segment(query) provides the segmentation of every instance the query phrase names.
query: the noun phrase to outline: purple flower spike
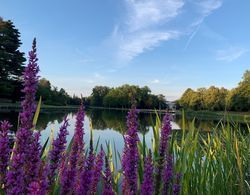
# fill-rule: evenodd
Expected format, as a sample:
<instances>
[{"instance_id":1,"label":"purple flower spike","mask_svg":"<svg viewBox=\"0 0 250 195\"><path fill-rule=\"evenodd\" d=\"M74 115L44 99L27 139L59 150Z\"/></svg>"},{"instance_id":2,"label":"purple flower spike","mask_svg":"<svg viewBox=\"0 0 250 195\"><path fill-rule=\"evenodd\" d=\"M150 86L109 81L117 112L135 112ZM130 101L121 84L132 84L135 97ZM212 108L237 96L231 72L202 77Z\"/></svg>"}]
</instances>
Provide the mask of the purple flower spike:
<instances>
[{"instance_id":1,"label":"purple flower spike","mask_svg":"<svg viewBox=\"0 0 250 195\"><path fill-rule=\"evenodd\" d=\"M160 144L159 149L159 154L161 158L164 158L165 155L167 150L168 140L169 137L171 132L171 127L172 129L171 125L170 120L171 122L170 117L170 115L168 114L166 114L163 119L163 124L161 132Z\"/></svg>"},{"instance_id":2,"label":"purple flower spike","mask_svg":"<svg viewBox=\"0 0 250 195\"><path fill-rule=\"evenodd\" d=\"M32 182L29 186L28 191L28 195L42 195L40 191L41 191L40 188L41 188L39 183L37 182Z\"/></svg>"},{"instance_id":3,"label":"purple flower spike","mask_svg":"<svg viewBox=\"0 0 250 195\"><path fill-rule=\"evenodd\" d=\"M171 129L172 129L170 121L171 121L170 116L169 114L166 114L163 119L163 123L161 131L160 143L159 148L159 158L157 163L155 181L155 193L158 194L159 194L161 187L163 171L164 164L164 160L166 157L168 144L168 140L171 133Z\"/></svg>"},{"instance_id":4,"label":"purple flower spike","mask_svg":"<svg viewBox=\"0 0 250 195\"><path fill-rule=\"evenodd\" d=\"M176 182L173 187L173 195L178 195L180 193L181 189L180 180L181 182L181 176L182 176L179 172L176 176Z\"/></svg>"},{"instance_id":5,"label":"purple flower spike","mask_svg":"<svg viewBox=\"0 0 250 195\"><path fill-rule=\"evenodd\" d=\"M33 141L30 145L31 150L30 151L28 154L28 162L27 160L25 171L26 169L26 173L29 177L29 181L34 181L38 176L40 166L41 162L40 156L41 152L41 146L39 141L40 137L40 132L38 131L33 134ZM30 171L31 170L33 171Z\"/></svg>"},{"instance_id":6,"label":"purple flower spike","mask_svg":"<svg viewBox=\"0 0 250 195\"><path fill-rule=\"evenodd\" d=\"M48 165L46 164L41 163L40 170L39 169L39 174L35 180L29 184L28 191L27 195L45 195L48 188L47 173L48 175Z\"/></svg>"},{"instance_id":7,"label":"purple flower spike","mask_svg":"<svg viewBox=\"0 0 250 195\"><path fill-rule=\"evenodd\" d=\"M40 182L40 189L42 190L40 190L42 194L46 194L46 192L48 188L48 174L49 168L48 164L43 163L45 164L42 166L41 167L39 180Z\"/></svg>"},{"instance_id":8,"label":"purple flower spike","mask_svg":"<svg viewBox=\"0 0 250 195\"><path fill-rule=\"evenodd\" d=\"M77 190L77 192L76 194L80 195L88 193L91 186L90 186L92 182L93 178L93 169L95 160L95 156L93 146L93 141L94 140L90 139L90 143L89 152L88 158L87 158L85 163L86 163L83 170L80 175L80 184Z\"/></svg>"},{"instance_id":9,"label":"purple flower spike","mask_svg":"<svg viewBox=\"0 0 250 195\"><path fill-rule=\"evenodd\" d=\"M35 95L37 87L38 79L37 74L39 70L37 63L36 52L36 41L34 38L32 49L29 53L29 62L23 74L24 80L24 84L23 82L24 89L22 90L25 94L24 99L22 102L22 111L20 114L20 127L16 134L15 147L13 150L13 155L10 163L10 167L7 176L7 194L22 194L27 192L27 187L31 179L29 172L29 164L32 157L31 152L34 140L33 133L31 130L32 125L32 121L35 110Z\"/></svg>"},{"instance_id":10,"label":"purple flower spike","mask_svg":"<svg viewBox=\"0 0 250 195\"><path fill-rule=\"evenodd\" d=\"M131 107L133 108L129 111L127 118L127 123L128 131L124 139L125 144L122 159L122 165L124 177L122 186L124 195L125 194L127 193L132 194L136 194L137 192L137 171L139 159L139 155L137 145L138 140L139 140L137 132L138 126L137 118L138 112L135 107Z\"/></svg>"},{"instance_id":11,"label":"purple flower spike","mask_svg":"<svg viewBox=\"0 0 250 195\"><path fill-rule=\"evenodd\" d=\"M144 195L152 195L153 193L153 183L154 185L153 178L153 171L154 167L153 169L152 154L150 149L149 152L149 153L145 160L144 165L144 173L143 182L141 186L141 194Z\"/></svg>"},{"instance_id":12,"label":"purple flower spike","mask_svg":"<svg viewBox=\"0 0 250 195\"><path fill-rule=\"evenodd\" d=\"M91 185L90 193L93 194L97 193L96 192L98 183L100 179L102 169L103 165L103 161L104 153L103 149L101 146L101 150L100 152L97 156L95 161L95 165L93 169L93 177Z\"/></svg>"},{"instance_id":13,"label":"purple flower spike","mask_svg":"<svg viewBox=\"0 0 250 195\"><path fill-rule=\"evenodd\" d=\"M7 121L1 121L0 124L0 160L0 187L6 184L6 176L8 164L10 156L10 150L11 152L9 145L9 140L8 133L9 129L13 126Z\"/></svg>"},{"instance_id":14,"label":"purple flower spike","mask_svg":"<svg viewBox=\"0 0 250 195\"><path fill-rule=\"evenodd\" d=\"M24 180L25 176L25 172L24 172L23 168L25 157L25 151L23 147L18 147L19 144L16 144L16 148L13 149L13 156L10 164L10 168L8 172L7 173L7 194L11 194L9 195L16 194L24 194L26 190L26 185ZM21 132L22 132L22 138L24 139L26 138L25 133L20 130L18 131Z\"/></svg>"},{"instance_id":15,"label":"purple flower spike","mask_svg":"<svg viewBox=\"0 0 250 195\"><path fill-rule=\"evenodd\" d=\"M34 113L36 109L35 99L36 89L37 91L38 81L39 77L37 75L39 71L39 68L37 62L38 61L36 51L36 39L34 39L33 42L32 49L29 53L29 62L23 74L24 81L23 85L24 89L22 91L25 95L21 105L22 105L22 111L20 114L20 127L30 129L32 126L32 122Z\"/></svg>"},{"instance_id":16,"label":"purple flower spike","mask_svg":"<svg viewBox=\"0 0 250 195\"><path fill-rule=\"evenodd\" d=\"M171 155L168 155L166 160L163 176L164 185L163 186L163 194L168 194L168 190L170 189L170 185L173 177L173 162L172 162L173 160Z\"/></svg>"},{"instance_id":17,"label":"purple flower spike","mask_svg":"<svg viewBox=\"0 0 250 195\"><path fill-rule=\"evenodd\" d=\"M84 107L85 106L81 105L77 114L76 119L75 131L74 144L75 145L78 147L77 152L78 150L78 156L85 151L83 151L84 149L84 144L83 140L84 132L84 118L85 114L84 111Z\"/></svg>"},{"instance_id":18,"label":"purple flower spike","mask_svg":"<svg viewBox=\"0 0 250 195\"><path fill-rule=\"evenodd\" d=\"M67 140L66 142L66 137L68 133L67 128L69 126L68 121L65 116L63 124L60 129L57 138L53 141L51 150L49 153L49 174L48 172L49 185L51 185L52 184L57 170L60 164L61 159L64 151L65 151Z\"/></svg>"},{"instance_id":19,"label":"purple flower spike","mask_svg":"<svg viewBox=\"0 0 250 195\"><path fill-rule=\"evenodd\" d=\"M112 185L112 175L109 164L108 157L105 157L105 174L103 178L104 180L104 191L103 189L102 195L114 195L115 193L113 192Z\"/></svg>"},{"instance_id":20,"label":"purple flower spike","mask_svg":"<svg viewBox=\"0 0 250 195\"><path fill-rule=\"evenodd\" d=\"M69 161L67 165L66 164L62 173L61 182L61 189L60 193L63 194L67 194L73 191L73 185L75 184L77 175L77 164L81 164L79 162L83 153L84 148L83 150L84 145L83 140L84 131L83 129L84 113L84 109L83 105L81 105L77 114L76 119L75 131L73 141L72 148L70 152L70 154Z\"/></svg>"}]
</instances>

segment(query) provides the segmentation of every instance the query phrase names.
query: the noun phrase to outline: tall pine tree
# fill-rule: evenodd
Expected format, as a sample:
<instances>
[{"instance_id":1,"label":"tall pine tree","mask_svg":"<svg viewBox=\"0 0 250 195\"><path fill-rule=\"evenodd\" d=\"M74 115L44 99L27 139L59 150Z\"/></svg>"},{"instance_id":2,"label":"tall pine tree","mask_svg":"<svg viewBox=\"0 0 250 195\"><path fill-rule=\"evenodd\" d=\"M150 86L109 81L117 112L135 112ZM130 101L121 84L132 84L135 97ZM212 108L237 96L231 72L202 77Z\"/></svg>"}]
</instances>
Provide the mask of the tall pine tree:
<instances>
[{"instance_id":1,"label":"tall pine tree","mask_svg":"<svg viewBox=\"0 0 250 195\"><path fill-rule=\"evenodd\" d=\"M19 48L21 44L19 31L18 31L10 20L6 21L4 21L0 16L0 98L5 98L12 99L12 101L17 101L20 97L20 86L21 88L20 80L20 76L21 76L24 69L23 65L25 61L24 54L24 53L19 51Z\"/></svg>"}]
</instances>

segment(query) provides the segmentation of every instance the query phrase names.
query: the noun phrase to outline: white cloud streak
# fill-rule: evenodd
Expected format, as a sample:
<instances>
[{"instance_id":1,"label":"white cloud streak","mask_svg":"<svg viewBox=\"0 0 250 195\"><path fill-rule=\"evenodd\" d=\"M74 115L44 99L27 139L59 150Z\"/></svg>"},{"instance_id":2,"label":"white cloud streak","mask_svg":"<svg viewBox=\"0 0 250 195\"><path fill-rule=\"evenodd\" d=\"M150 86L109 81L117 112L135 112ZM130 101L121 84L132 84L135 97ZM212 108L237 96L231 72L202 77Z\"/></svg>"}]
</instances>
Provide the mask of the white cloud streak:
<instances>
[{"instance_id":1,"label":"white cloud streak","mask_svg":"<svg viewBox=\"0 0 250 195\"><path fill-rule=\"evenodd\" d=\"M250 51L248 50L243 48L237 47L232 47L232 46L227 49L223 50L218 50L216 53L216 59L218 60L230 62L235 60L239 58L246 53Z\"/></svg>"},{"instance_id":2,"label":"white cloud streak","mask_svg":"<svg viewBox=\"0 0 250 195\"><path fill-rule=\"evenodd\" d=\"M184 49L185 50L187 49L198 32L202 23L204 22L205 18L209 16L212 12L221 7L223 2L222 0L201 0L203 1L197 0L193 2L196 6L197 11L199 12L199 16L191 25L191 29L192 29L187 42Z\"/></svg>"},{"instance_id":3,"label":"white cloud streak","mask_svg":"<svg viewBox=\"0 0 250 195\"><path fill-rule=\"evenodd\" d=\"M168 29L160 30L159 27L169 21L176 17L179 13L184 4L184 0L126 0L127 11L125 19L119 27L116 26L114 31L112 35L112 41L116 44L117 50L116 54L119 60L125 61L129 61L145 51L150 50L156 47L163 41L179 38L180 32L174 30Z\"/></svg>"},{"instance_id":4,"label":"white cloud streak","mask_svg":"<svg viewBox=\"0 0 250 195\"><path fill-rule=\"evenodd\" d=\"M215 10L221 7L222 5L222 0L197 0L199 1L195 1L195 3L198 7L199 8L198 11L203 15L201 16L205 17L209 15Z\"/></svg>"},{"instance_id":5,"label":"white cloud streak","mask_svg":"<svg viewBox=\"0 0 250 195\"><path fill-rule=\"evenodd\" d=\"M125 62L131 61L133 59L146 51L151 50L159 46L163 42L179 38L184 35L190 35L187 43L185 49L189 46L192 40L198 32L200 25L208 15L209 15L215 10L221 7L222 3L222 0L124 0L127 9L124 18L119 25L116 25L109 41L113 44L113 49L118 60ZM196 13L195 17L184 26L178 25L177 18L181 17L184 12L188 13L190 11ZM185 16L181 19L185 20ZM193 6L192 10L189 9Z\"/></svg>"},{"instance_id":6,"label":"white cloud streak","mask_svg":"<svg viewBox=\"0 0 250 195\"><path fill-rule=\"evenodd\" d=\"M166 22L177 16L180 12L180 10L183 6L185 1L181 0L127 0L128 14L128 19L127 23L130 32L141 30L146 28L160 24L162 22Z\"/></svg>"},{"instance_id":7,"label":"white cloud streak","mask_svg":"<svg viewBox=\"0 0 250 195\"><path fill-rule=\"evenodd\" d=\"M157 79L153 79L155 80L151 81L152 84L156 84L161 82Z\"/></svg>"},{"instance_id":8,"label":"white cloud streak","mask_svg":"<svg viewBox=\"0 0 250 195\"><path fill-rule=\"evenodd\" d=\"M119 59L125 60L131 60L140 54L146 51L154 48L158 46L162 41L166 41L171 39L178 38L179 34L180 33L172 31L166 32L162 32L155 31L151 32L143 32L129 36L124 39L120 42L118 54Z\"/></svg>"}]
</instances>

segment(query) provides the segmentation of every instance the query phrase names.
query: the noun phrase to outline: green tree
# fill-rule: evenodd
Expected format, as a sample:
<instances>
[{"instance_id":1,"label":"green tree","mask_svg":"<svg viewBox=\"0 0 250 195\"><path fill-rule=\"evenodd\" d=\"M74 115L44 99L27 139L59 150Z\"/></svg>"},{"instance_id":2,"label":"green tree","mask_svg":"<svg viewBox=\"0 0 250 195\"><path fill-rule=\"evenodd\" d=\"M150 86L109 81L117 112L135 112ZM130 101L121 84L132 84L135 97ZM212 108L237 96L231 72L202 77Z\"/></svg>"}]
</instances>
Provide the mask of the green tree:
<instances>
[{"instance_id":1,"label":"green tree","mask_svg":"<svg viewBox=\"0 0 250 195\"><path fill-rule=\"evenodd\" d=\"M39 98L41 96L44 103L47 103L45 102L50 101L51 95L51 85L50 81L44 78L43 78L39 80L37 94L37 98Z\"/></svg>"},{"instance_id":2,"label":"green tree","mask_svg":"<svg viewBox=\"0 0 250 195\"><path fill-rule=\"evenodd\" d=\"M4 21L1 17L0 20L0 97L7 98L12 98L13 101L15 101L20 97L20 91L21 87L20 82L20 76L21 76L24 69L23 64L25 62L24 53L19 51L19 48L21 44L19 31L18 31L10 20L6 21ZM19 96L17 99L18 94Z\"/></svg>"},{"instance_id":3,"label":"green tree","mask_svg":"<svg viewBox=\"0 0 250 195\"><path fill-rule=\"evenodd\" d=\"M237 85L239 86L231 90L227 98L227 101L228 109L235 111L249 111L250 109L250 72L248 69L244 74L242 78L242 81Z\"/></svg>"},{"instance_id":4,"label":"green tree","mask_svg":"<svg viewBox=\"0 0 250 195\"><path fill-rule=\"evenodd\" d=\"M214 111L215 110L224 110L225 108L225 103L226 93L227 93L223 87L220 91L220 89L214 86L212 86L205 91L205 96L204 100L205 108L208 110ZM222 92L223 90L223 94Z\"/></svg>"},{"instance_id":5,"label":"green tree","mask_svg":"<svg viewBox=\"0 0 250 195\"><path fill-rule=\"evenodd\" d=\"M194 90L193 90L190 88L188 88L183 94L179 101L180 105L181 106L185 108L189 108L190 107L190 103L194 93L195 93Z\"/></svg>"},{"instance_id":6,"label":"green tree","mask_svg":"<svg viewBox=\"0 0 250 195\"><path fill-rule=\"evenodd\" d=\"M91 105L96 106L103 106L103 100L106 95L107 95L110 90L110 88L105 86L97 86L92 89L91 100Z\"/></svg>"}]
</instances>

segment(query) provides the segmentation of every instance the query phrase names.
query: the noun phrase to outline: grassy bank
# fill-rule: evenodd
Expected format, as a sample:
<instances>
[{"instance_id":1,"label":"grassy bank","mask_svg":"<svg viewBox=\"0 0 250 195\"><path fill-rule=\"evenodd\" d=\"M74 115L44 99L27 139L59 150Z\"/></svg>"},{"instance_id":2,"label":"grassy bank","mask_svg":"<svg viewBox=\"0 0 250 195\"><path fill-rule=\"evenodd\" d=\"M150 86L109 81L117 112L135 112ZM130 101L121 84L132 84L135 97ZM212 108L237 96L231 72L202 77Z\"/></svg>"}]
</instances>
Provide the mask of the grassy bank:
<instances>
[{"instance_id":1,"label":"grassy bank","mask_svg":"<svg viewBox=\"0 0 250 195\"><path fill-rule=\"evenodd\" d=\"M250 122L250 113L248 112L235 112L217 111L197 111L185 110L185 112L186 118L191 119L196 118L202 120L223 120L243 123ZM177 111L176 114L178 115L182 115L182 113L181 111Z\"/></svg>"},{"instance_id":2,"label":"grassy bank","mask_svg":"<svg viewBox=\"0 0 250 195\"><path fill-rule=\"evenodd\" d=\"M42 104L41 107L41 112L48 111L53 111L60 112L70 110L77 110L79 106L68 105L66 106L58 106L48 105ZM0 103L0 112L5 112L16 111L20 111L21 107L20 103Z\"/></svg>"}]
</instances>

